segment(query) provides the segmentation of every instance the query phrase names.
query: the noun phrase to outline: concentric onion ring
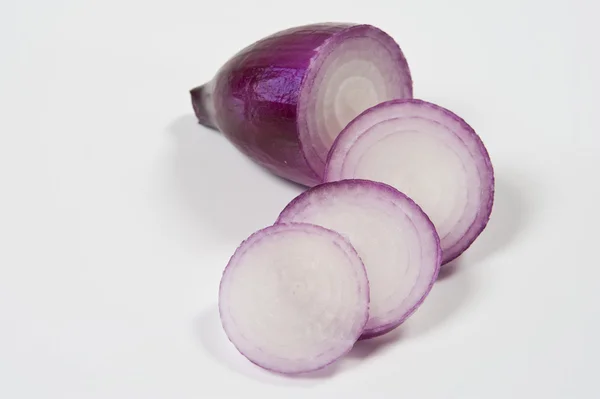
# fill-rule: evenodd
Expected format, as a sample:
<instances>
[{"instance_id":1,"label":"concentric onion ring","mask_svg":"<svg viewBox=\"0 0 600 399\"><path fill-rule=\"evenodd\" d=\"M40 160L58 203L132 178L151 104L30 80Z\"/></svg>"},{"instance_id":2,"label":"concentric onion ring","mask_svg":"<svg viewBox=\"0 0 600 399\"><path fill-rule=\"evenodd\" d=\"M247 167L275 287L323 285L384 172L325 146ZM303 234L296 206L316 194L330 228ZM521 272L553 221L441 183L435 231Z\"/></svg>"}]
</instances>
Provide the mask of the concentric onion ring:
<instances>
[{"instance_id":1,"label":"concentric onion ring","mask_svg":"<svg viewBox=\"0 0 600 399\"><path fill-rule=\"evenodd\" d=\"M429 292L438 274L441 257L438 236L431 221L413 201L390 186L380 183L362 180L346 180L317 186L300 195L283 210L278 219L278 223L310 223L320 225L338 232L349 239L363 261L369 278L371 299L369 319L361 338L371 338L390 331L398 326L417 309Z\"/></svg>"},{"instance_id":2,"label":"concentric onion ring","mask_svg":"<svg viewBox=\"0 0 600 399\"><path fill-rule=\"evenodd\" d=\"M339 135L330 151L324 180L329 182L346 179L366 179L387 183L407 195L420 205L432 220L440 236L443 253L443 263L447 263L458 256L470 246L485 227L491 214L494 192L494 178L492 165L487 151L477 134L466 122L453 113L439 106L419 100L394 100L372 107L355 118Z\"/></svg>"},{"instance_id":3,"label":"concentric onion ring","mask_svg":"<svg viewBox=\"0 0 600 399\"><path fill-rule=\"evenodd\" d=\"M240 245L232 257L223 274L219 294L219 308L223 327L229 339L244 356L254 363L268 370L286 374L295 374L317 370L331 363L349 351L360 336L368 319L369 297L369 286L363 263L352 246L339 234L319 226L307 224L280 224L257 231Z\"/></svg>"}]
</instances>

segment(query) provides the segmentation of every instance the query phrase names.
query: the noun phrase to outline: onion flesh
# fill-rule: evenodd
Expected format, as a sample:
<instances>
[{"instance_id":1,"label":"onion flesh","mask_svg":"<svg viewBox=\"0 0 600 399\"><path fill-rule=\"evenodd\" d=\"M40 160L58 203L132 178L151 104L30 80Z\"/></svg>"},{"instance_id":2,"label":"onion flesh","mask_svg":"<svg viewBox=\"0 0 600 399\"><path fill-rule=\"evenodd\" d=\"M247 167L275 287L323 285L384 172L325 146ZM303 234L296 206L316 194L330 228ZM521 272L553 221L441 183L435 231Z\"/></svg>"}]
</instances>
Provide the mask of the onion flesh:
<instances>
[{"instance_id":1,"label":"onion flesh","mask_svg":"<svg viewBox=\"0 0 600 399\"><path fill-rule=\"evenodd\" d=\"M368 179L389 184L410 197L423 208L435 225L440 237L443 254L443 263L447 263L457 257L471 245L486 226L491 213L494 195L494 172L488 152L478 135L465 121L450 111L434 104L418 100L394 100L379 104L360 114L340 133L329 154L324 180L328 182L347 179Z\"/></svg>"},{"instance_id":2,"label":"onion flesh","mask_svg":"<svg viewBox=\"0 0 600 399\"><path fill-rule=\"evenodd\" d=\"M403 323L419 306L430 291L439 271L441 255L438 236L432 223L422 210L409 198L390 186L376 182L361 180L345 180L316 186L299 195L283 210L278 219L277 223L309 223L319 225L338 232L348 239L355 248L363 261L369 278L371 299L369 319L361 338L369 338L385 334Z\"/></svg>"},{"instance_id":3,"label":"onion flesh","mask_svg":"<svg viewBox=\"0 0 600 399\"><path fill-rule=\"evenodd\" d=\"M228 337L238 350L252 362L265 369L284 374L298 374L320 369L335 361L350 350L361 334L368 319L369 299L369 285L364 266L360 258L350 243L336 232L312 224L279 224L260 230L252 235L240 245L230 260L222 276L219 294L219 308L223 327Z\"/></svg>"}]
</instances>

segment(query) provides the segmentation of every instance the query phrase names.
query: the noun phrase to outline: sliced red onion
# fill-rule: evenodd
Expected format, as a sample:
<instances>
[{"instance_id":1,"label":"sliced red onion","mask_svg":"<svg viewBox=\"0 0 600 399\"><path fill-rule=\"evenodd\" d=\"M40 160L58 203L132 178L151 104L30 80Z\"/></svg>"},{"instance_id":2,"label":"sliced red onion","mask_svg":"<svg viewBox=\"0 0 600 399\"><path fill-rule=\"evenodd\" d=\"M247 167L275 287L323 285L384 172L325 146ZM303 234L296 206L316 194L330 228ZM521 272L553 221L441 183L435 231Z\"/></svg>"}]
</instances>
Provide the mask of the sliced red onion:
<instances>
[{"instance_id":1,"label":"sliced red onion","mask_svg":"<svg viewBox=\"0 0 600 399\"><path fill-rule=\"evenodd\" d=\"M317 56L313 58L305 76L298 99L299 136L303 151L310 166L319 176L323 175L327 154L336 137L351 120L366 109L381 102L397 98L412 98L412 82L406 61L397 43L383 31L368 25L359 25L345 30L334 36L320 48Z\"/></svg>"},{"instance_id":2,"label":"sliced red onion","mask_svg":"<svg viewBox=\"0 0 600 399\"><path fill-rule=\"evenodd\" d=\"M256 232L240 245L232 257L224 272L221 282L219 296L219 308L223 327L230 340L243 355L259 366L272 371L287 374L303 373L323 368L348 352L361 334L368 319L369 299L369 285L363 263L351 244L336 232L310 224L279 224Z\"/></svg>"},{"instance_id":3,"label":"sliced red onion","mask_svg":"<svg viewBox=\"0 0 600 399\"><path fill-rule=\"evenodd\" d=\"M387 34L374 26L332 23L323 23L296 27L273 34L245 48L234 56L221 68L210 82L191 90L192 105L200 123L219 130L243 153L275 174L301 184L312 186L322 181L327 154L335 138L347 123L364 110L380 102L397 98L412 98L412 80L407 62L398 44Z\"/></svg>"},{"instance_id":4,"label":"sliced red onion","mask_svg":"<svg viewBox=\"0 0 600 399\"><path fill-rule=\"evenodd\" d=\"M334 181L354 178L375 180L389 184L406 194L422 207L432 220L440 236L443 253L443 264L453 260L469 247L486 226L491 213L494 194L494 178L492 165L487 151L477 134L466 122L453 113L439 106L419 100L392 100L371 108L354 119L339 135L329 154L325 181Z\"/></svg>"},{"instance_id":5,"label":"sliced red onion","mask_svg":"<svg viewBox=\"0 0 600 399\"><path fill-rule=\"evenodd\" d=\"M348 238L363 260L369 278L371 299L369 319L361 338L369 338L384 334L395 328L414 312L426 297L438 275L441 257L438 236L432 223L418 205L406 196L390 186L381 183L363 180L346 180L318 185L299 195L283 210L278 219L277 223L313 223L336 231Z\"/></svg>"}]
</instances>

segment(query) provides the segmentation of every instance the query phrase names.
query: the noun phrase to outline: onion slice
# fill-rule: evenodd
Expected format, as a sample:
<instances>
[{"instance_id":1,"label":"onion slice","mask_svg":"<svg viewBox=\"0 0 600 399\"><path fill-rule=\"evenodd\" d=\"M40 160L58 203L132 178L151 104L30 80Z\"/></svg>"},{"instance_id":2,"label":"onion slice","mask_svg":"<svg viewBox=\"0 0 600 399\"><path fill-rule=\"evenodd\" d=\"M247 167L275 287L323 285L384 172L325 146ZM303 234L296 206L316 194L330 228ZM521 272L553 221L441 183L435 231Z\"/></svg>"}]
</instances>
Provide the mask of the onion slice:
<instances>
[{"instance_id":1,"label":"onion slice","mask_svg":"<svg viewBox=\"0 0 600 399\"><path fill-rule=\"evenodd\" d=\"M465 121L450 111L439 106L419 100L391 100L377 105L363 112L347 125L337 138L329 153L324 180L328 182L347 179L369 179L389 184L407 195L420 205L434 223L440 237L443 254L442 263L446 263L456 258L470 246L487 225L492 209L494 194L494 177L493 168L487 151L478 135Z\"/></svg>"},{"instance_id":2,"label":"onion slice","mask_svg":"<svg viewBox=\"0 0 600 399\"><path fill-rule=\"evenodd\" d=\"M257 231L241 244L233 255L222 276L219 295L219 307L222 324L227 336L237 349L252 362L265 369L284 374L298 374L323 368L348 352L359 337L368 319L369 299L369 285L363 263L351 244L336 232L311 224L280 224Z\"/></svg>"},{"instance_id":3,"label":"onion slice","mask_svg":"<svg viewBox=\"0 0 600 399\"><path fill-rule=\"evenodd\" d=\"M418 205L394 188L382 183L363 180L347 180L317 185L296 197L280 214L277 223L312 223L334 230L347 237L362 259L366 268L369 281L371 298L369 319L361 338L369 338L385 334L398 326L415 311L428 294L439 272L441 253L438 236L432 223Z\"/></svg>"}]
</instances>

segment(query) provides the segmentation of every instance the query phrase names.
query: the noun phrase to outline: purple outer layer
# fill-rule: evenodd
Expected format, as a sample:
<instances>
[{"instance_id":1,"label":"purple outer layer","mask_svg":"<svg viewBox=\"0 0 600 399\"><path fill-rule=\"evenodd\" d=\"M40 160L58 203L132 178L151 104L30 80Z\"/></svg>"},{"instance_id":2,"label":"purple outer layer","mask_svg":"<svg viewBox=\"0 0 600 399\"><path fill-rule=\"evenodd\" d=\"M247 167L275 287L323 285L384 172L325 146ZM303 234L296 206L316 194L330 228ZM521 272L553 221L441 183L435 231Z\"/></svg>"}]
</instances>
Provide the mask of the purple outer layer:
<instances>
[{"instance_id":1,"label":"purple outer layer","mask_svg":"<svg viewBox=\"0 0 600 399\"><path fill-rule=\"evenodd\" d=\"M347 354L352 348L354 343L360 339L364 327L368 321L369 315L370 292L367 274L363 263L355 249L348 240L338 233L332 230L317 225L306 223L297 223L289 224L281 223L264 228L255 232L240 244L230 259L223 272L219 288L219 313L223 328L230 342L235 346L238 351L252 363L264 369L281 374L286 374L291 375L312 372L325 368ZM354 342L341 350L338 353L335 357L328 358L316 367L302 369L298 369L294 371L283 370L266 363L253 358L240 349L234 340L230 337L231 326L226 323L224 315L226 311L222 298L225 284L232 269L240 265L238 263L243 255L247 248L268 237L288 230L302 230L308 233L319 235L328 235L335 244L343 248L347 255L354 258L353 261L360 265L360 271L361 275L364 279L366 289L361 292L365 295L366 305L357 330L355 334L355 338Z\"/></svg>"},{"instance_id":2,"label":"purple outer layer","mask_svg":"<svg viewBox=\"0 0 600 399\"><path fill-rule=\"evenodd\" d=\"M330 162L335 153L338 146L343 146L346 134L349 134L352 125L361 119L382 108L400 104L412 104L429 108L433 111L440 113L459 123L463 129L464 133L472 139L484 161L483 167L488 175L486 179L482 179L482 186L486 187L485 193L489 197L483 203L473 222L462 237L452 246L450 251L444 251L442 261L442 265L446 264L455 259L468 249L485 228L489 221L493 207L495 188L495 181L494 172L490 157L485 146L480 138L471 126L464 120L449 110L435 104L416 99L400 99L383 102L366 110L351 121L342 132L338 135L331 148L327 160L327 167L325 172L324 181L335 181L336 179L331 177ZM348 147L346 154L350 151ZM480 178L482 173L480 169Z\"/></svg>"},{"instance_id":3,"label":"purple outer layer","mask_svg":"<svg viewBox=\"0 0 600 399\"><path fill-rule=\"evenodd\" d=\"M307 186L313 186L321 182L322 175L309 166L299 135L299 97L304 85L311 84L305 78L315 62L324 51L342 43L349 37L356 37L360 30L374 32L389 37L383 32L374 26L337 23L324 23L297 27L279 32L265 38L242 50L227 62L210 82L190 90L192 104L200 124L220 130L241 152L276 175ZM400 73L404 73L410 85L410 97L412 97L412 81L408 67L399 47L399 56L403 62L399 67Z\"/></svg>"},{"instance_id":4,"label":"purple outer layer","mask_svg":"<svg viewBox=\"0 0 600 399\"><path fill-rule=\"evenodd\" d=\"M410 198L393 187L387 184L368 180L356 179L349 179L333 182L323 183L308 190L300 194L289 203L280 214L275 224L283 224L288 223L295 213L302 210L307 206L304 202L308 201L311 196L318 195L325 191L330 191L332 196L337 196L336 191L347 192L348 188L355 186L360 186L367 187L380 192L385 192L396 198L396 200L405 202L419 214L421 215L428 229L430 230L435 242L437 251L436 258L435 269L431 279L421 297L400 317L392 322L365 331L360 335L360 340L368 339L383 335L393 330L399 326L405 321L418 309L430 292L438 276L441 264L442 251L440 245L440 239L434 226L430 219L416 203Z\"/></svg>"}]
</instances>

